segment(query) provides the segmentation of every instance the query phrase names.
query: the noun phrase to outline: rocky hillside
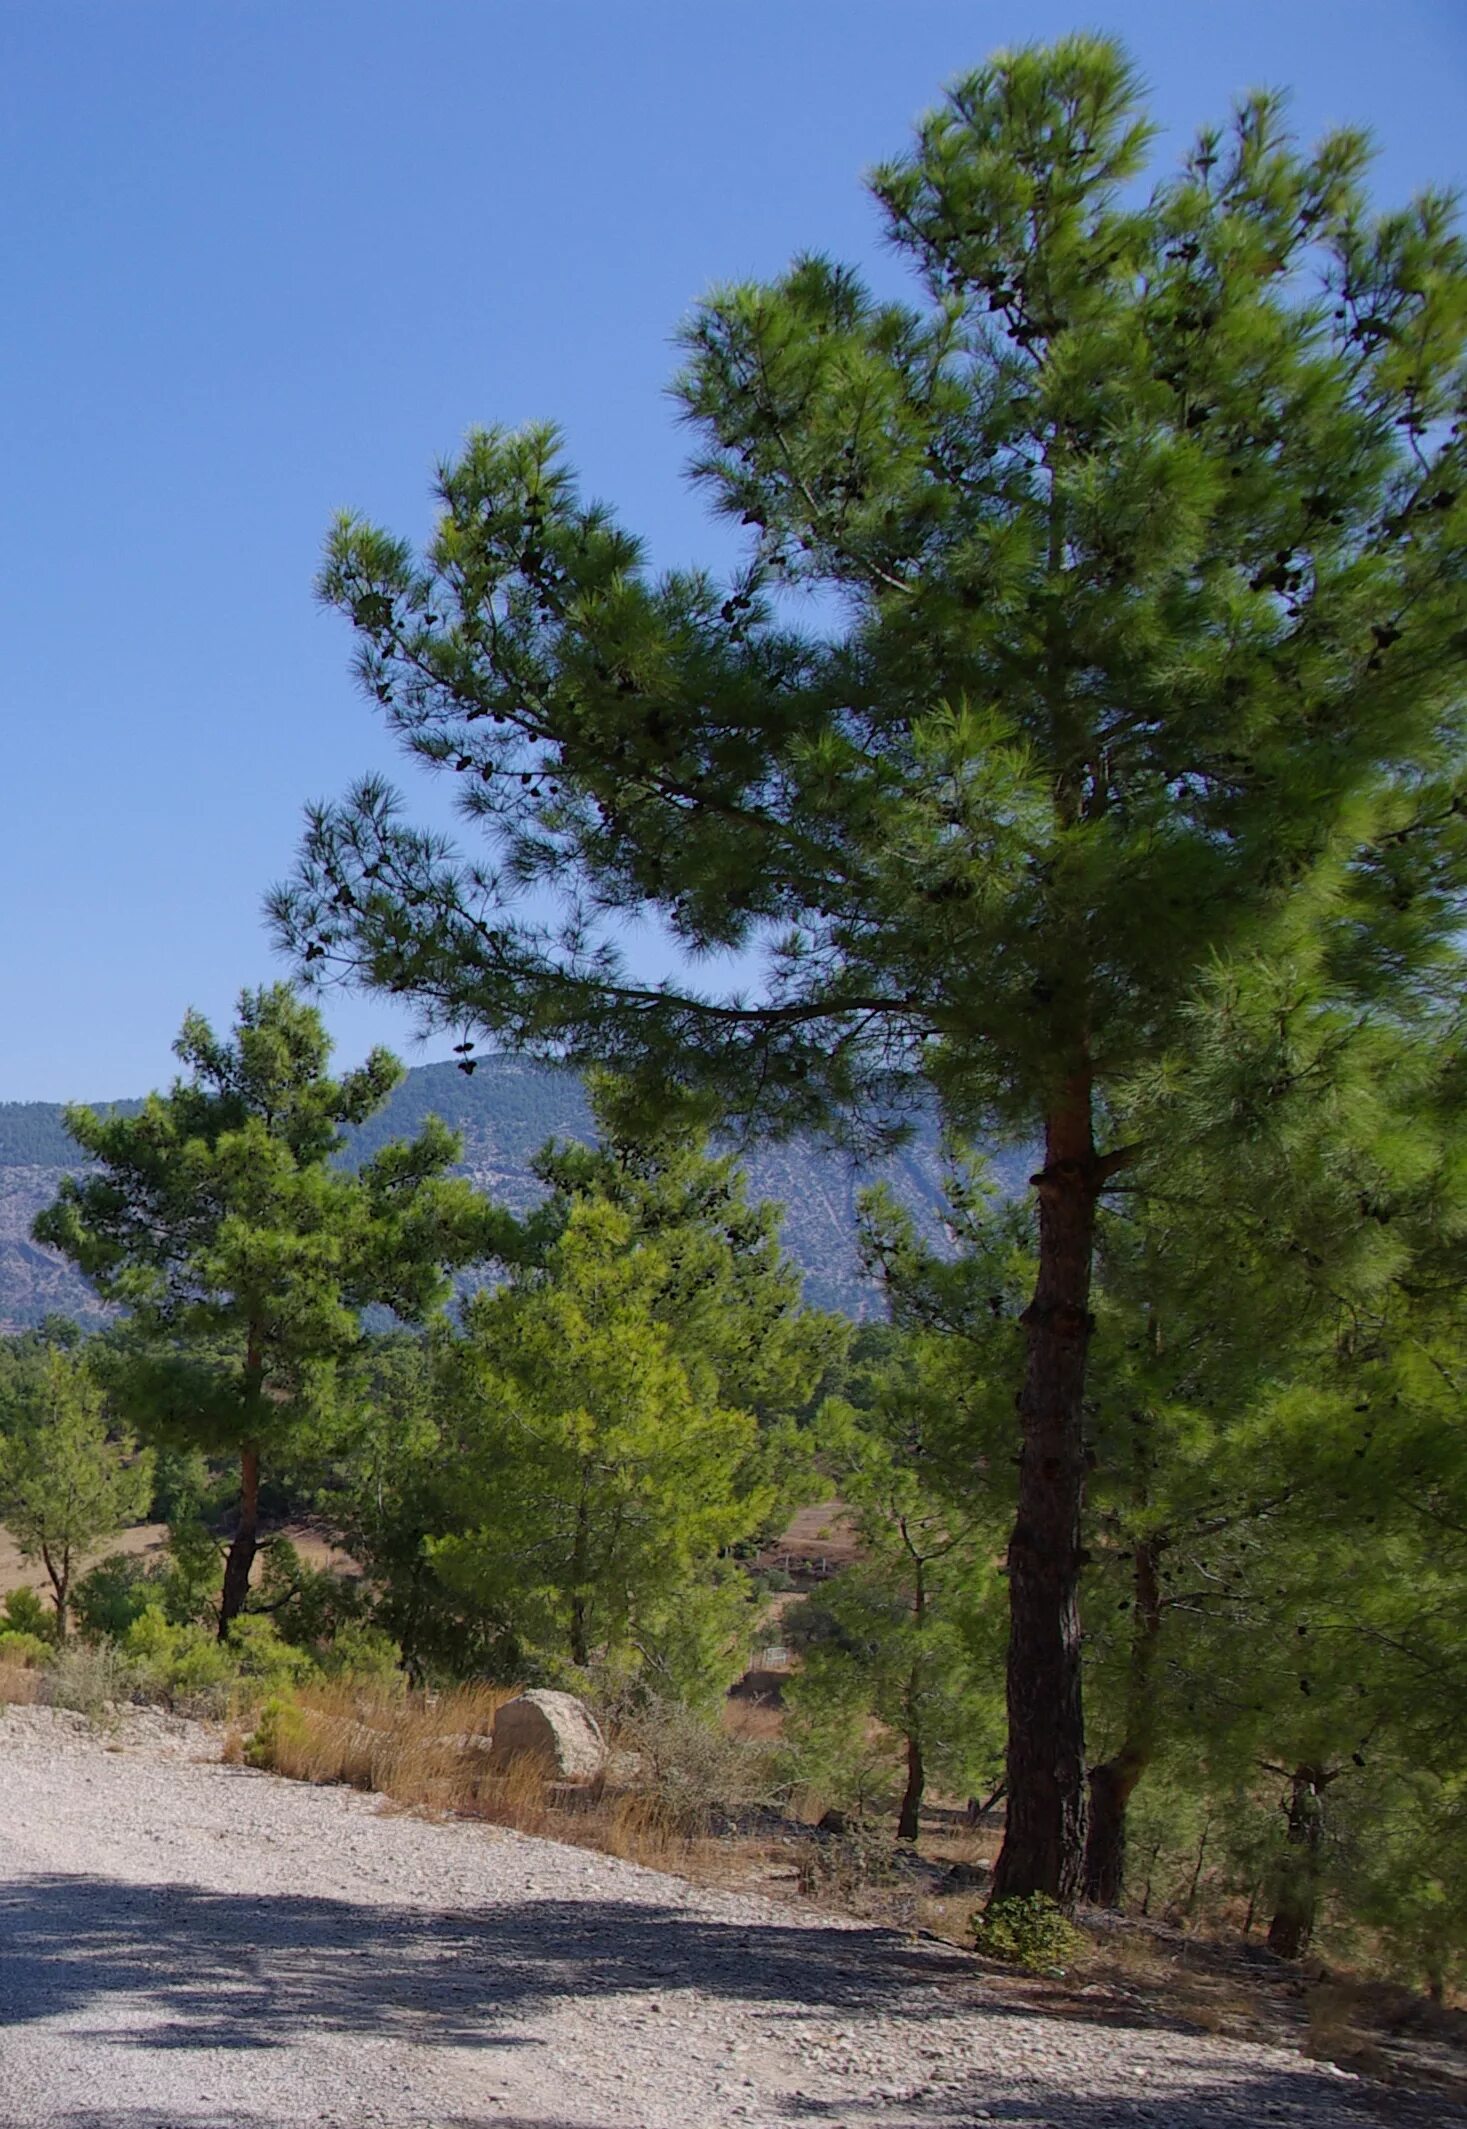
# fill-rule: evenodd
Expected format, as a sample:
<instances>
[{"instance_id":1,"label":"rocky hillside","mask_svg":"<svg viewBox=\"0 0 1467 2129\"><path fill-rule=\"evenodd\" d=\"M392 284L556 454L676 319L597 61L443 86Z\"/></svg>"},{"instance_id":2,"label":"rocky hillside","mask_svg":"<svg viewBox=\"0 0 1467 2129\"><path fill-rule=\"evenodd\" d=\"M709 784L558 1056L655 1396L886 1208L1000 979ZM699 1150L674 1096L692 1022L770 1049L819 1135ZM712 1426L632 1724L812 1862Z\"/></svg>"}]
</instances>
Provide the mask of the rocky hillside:
<instances>
[{"instance_id":1,"label":"rocky hillside","mask_svg":"<svg viewBox=\"0 0 1467 2129\"><path fill-rule=\"evenodd\" d=\"M439 1115L463 1136L463 1170L485 1191L518 1209L529 1203L537 1190L528 1168L533 1153L551 1136L587 1136L590 1118L576 1077L508 1058L486 1058L469 1077L448 1062L414 1068L381 1113L355 1134L354 1152L365 1155L387 1138L411 1135L430 1112ZM860 1275L855 1246L855 1202L858 1191L880 1173L931 1234L940 1233L940 1184L936 1134L928 1127L879 1171L857 1169L839 1156L803 1141L763 1149L748 1161L754 1192L785 1204L785 1243L804 1270L809 1300L859 1316L871 1313L875 1297ZM54 1195L62 1176L79 1164L56 1104L0 1104L0 1330L28 1328L51 1310L98 1321L101 1308L84 1280L30 1240L31 1220ZM1020 1181L1027 1163L1020 1155L1003 1164L1008 1181Z\"/></svg>"}]
</instances>

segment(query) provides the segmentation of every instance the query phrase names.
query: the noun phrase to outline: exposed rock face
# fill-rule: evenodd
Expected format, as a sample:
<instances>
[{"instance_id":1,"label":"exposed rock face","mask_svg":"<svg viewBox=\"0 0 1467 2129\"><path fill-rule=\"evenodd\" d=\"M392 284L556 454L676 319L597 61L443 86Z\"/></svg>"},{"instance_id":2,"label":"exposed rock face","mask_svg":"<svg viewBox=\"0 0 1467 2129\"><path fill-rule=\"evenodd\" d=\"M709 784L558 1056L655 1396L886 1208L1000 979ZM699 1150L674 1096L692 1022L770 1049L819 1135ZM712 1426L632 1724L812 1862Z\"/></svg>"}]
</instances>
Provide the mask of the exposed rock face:
<instances>
[{"instance_id":1,"label":"exposed rock face","mask_svg":"<svg viewBox=\"0 0 1467 2129\"><path fill-rule=\"evenodd\" d=\"M490 1772L503 1772L512 1762L529 1757L538 1760L548 1773L565 1780L592 1780L605 1768L606 1749L599 1727L583 1703L568 1692L534 1689L502 1705L495 1716L489 1762Z\"/></svg>"},{"instance_id":2,"label":"exposed rock face","mask_svg":"<svg viewBox=\"0 0 1467 2129\"><path fill-rule=\"evenodd\" d=\"M414 1067L381 1112L348 1136L347 1162L364 1161L391 1137L412 1137L428 1115L440 1115L463 1139L460 1173L514 1212L526 1212L542 1195L530 1161L548 1137L588 1139L592 1129L583 1091L572 1074L510 1058L485 1055L471 1080L450 1063ZM750 1196L784 1203L784 1243L804 1274L809 1303L863 1317L881 1311L877 1289L861 1268L856 1241L856 1200L863 1185L883 1179L916 1220L919 1233L939 1250L946 1249L942 1168L936 1121L919 1117L912 1141L875 1167L860 1168L806 1140L760 1146L749 1157ZM62 1177L84 1166L56 1103L0 1103L0 1333L34 1326L51 1310L99 1325L108 1315L79 1273L30 1242L30 1221L56 1196ZM994 1171L1006 1194L1021 1193L1036 1159L1031 1150L1001 1155ZM138 1102L103 1104L131 1114ZM463 1284L482 1283L478 1272Z\"/></svg>"}]
</instances>

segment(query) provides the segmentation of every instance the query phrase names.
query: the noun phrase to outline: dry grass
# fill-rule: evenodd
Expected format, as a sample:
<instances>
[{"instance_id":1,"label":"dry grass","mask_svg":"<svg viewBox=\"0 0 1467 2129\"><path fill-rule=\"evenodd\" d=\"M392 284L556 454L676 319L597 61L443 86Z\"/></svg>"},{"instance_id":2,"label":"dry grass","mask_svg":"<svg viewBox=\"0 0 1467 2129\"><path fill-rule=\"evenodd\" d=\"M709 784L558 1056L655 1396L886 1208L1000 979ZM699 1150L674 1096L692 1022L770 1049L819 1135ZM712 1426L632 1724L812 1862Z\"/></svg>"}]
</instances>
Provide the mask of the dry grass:
<instances>
[{"instance_id":1,"label":"dry grass","mask_svg":"<svg viewBox=\"0 0 1467 2129\"><path fill-rule=\"evenodd\" d=\"M401 1808L470 1817L525 1833L585 1846L628 1860L666 1867L674 1863L687 1874L714 1873L720 1842L701 1838L685 1792L667 1789L556 1781L532 1758L522 1758L502 1772L490 1772L489 1743L495 1712L515 1689L480 1685L461 1687L432 1699L373 1687L325 1684L306 1688L267 1714L246 1750L253 1761L287 1777L318 1783L342 1783L379 1794ZM612 1739L614 1766L619 1745L643 1741Z\"/></svg>"},{"instance_id":2,"label":"dry grass","mask_svg":"<svg viewBox=\"0 0 1467 2129\"><path fill-rule=\"evenodd\" d=\"M303 1688L295 1697L268 1714L257 1736L258 1761L291 1778L319 1783L340 1783L385 1795L400 1803L444 1811L464 1810L474 1802L482 1777L494 1715L510 1691L471 1685L431 1700L382 1687L326 1683Z\"/></svg>"},{"instance_id":3,"label":"dry grass","mask_svg":"<svg viewBox=\"0 0 1467 2129\"><path fill-rule=\"evenodd\" d=\"M29 1705L37 1703L41 1699L42 1677L39 1671L28 1667L7 1663L0 1663L0 1705L9 1704Z\"/></svg>"},{"instance_id":4,"label":"dry grass","mask_svg":"<svg viewBox=\"0 0 1467 2129\"><path fill-rule=\"evenodd\" d=\"M77 1567L78 1576L104 1558L117 1554L141 1557L151 1564L162 1559L168 1540L168 1525L161 1523L144 1523L130 1526L87 1552ZM292 1522L269 1534L288 1538L308 1566L351 1574L359 1571L355 1562L311 1523ZM0 1523L0 1600L13 1588L28 1587L49 1598L49 1582L39 1562L25 1562L11 1534ZM253 1577L258 1580L266 1564L263 1550L256 1563Z\"/></svg>"}]
</instances>

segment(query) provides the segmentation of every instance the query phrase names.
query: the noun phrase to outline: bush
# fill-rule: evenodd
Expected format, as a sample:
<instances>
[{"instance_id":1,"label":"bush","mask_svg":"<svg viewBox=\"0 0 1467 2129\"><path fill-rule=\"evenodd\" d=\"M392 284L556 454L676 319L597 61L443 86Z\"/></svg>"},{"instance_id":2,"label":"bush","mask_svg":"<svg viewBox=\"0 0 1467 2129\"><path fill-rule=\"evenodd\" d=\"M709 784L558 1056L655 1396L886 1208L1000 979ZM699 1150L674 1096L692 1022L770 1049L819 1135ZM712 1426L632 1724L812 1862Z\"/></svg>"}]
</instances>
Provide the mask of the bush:
<instances>
[{"instance_id":1,"label":"bush","mask_svg":"<svg viewBox=\"0 0 1467 2129\"><path fill-rule=\"evenodd\" d=\"M309 1732L308 1718L289 1693L277 1693L269 1696L262 1705L253 1731L245 1745L245 1757L249 1765L264 1769L282 1769L305 1749Z\"/></svg>"},{"instance_id":2,"label":"bush","mask_svg":"<svg viewBox=\"0 0 1467 2129\"><path fill-rule=\"evenodd\" d=\"M40 1668L52 1653L52 1643L38 1634L12 1629L0 1630L0 1664L29 1669Z\"/></svg>"},{"instance_id":3,"label":"bush","mask_svg":"<svg viewBox=\"0 0 1467 2129\"><path fill-rule=\"evenodd\" d=\"M150 1603L157 1601L157 1582L143 1558L116 1553L104 1559L77 1582L73 1600L75 1618L84 1638L121 1640Z\"/></svg>"},{"instance_id":4,"label":"bush","mask_svg":"<svg viewBox=\"0 0 1467 2129\"><path fill-rule=\"evenodd\" d=\"M313 1669L309 1655L284 1643L270 1619L247 1615L236 1621L229 1642L221 1643L211 1631L199 1625L173 1623L155 1600L129 1627L122 1646L141 1687L178 1711L201 1716L223 1716L241 1701L253 1702L263 1694L278 1691L308 1675Z\"/></svg>"},{"instance_id":5,"label":"bush","mask_svg":"<svg viewBox=\"0 0 1467 2129\"><path fill-rule=\"evenodd\" d=\"M317 1668L310 1653L287 1642L272 1619L256 1614L245 1613L234 1621L227 1644L220 1644L231 1659L241 1680L256 1681L268 1691L276 1691L300 1682L313 1674Z\"/></svg>"},{"instance_id":6,"label":"bush","mask_svg":"<svg viewBox=\"0 0 1467 2129\"><path fill-rule=\"evenodd\" d=\"M47 1643L55 1639L55 1616L36 1590L25 1585L8 1593L0 1610L0 1632L28 1636Z\"/></svg>"},{"instance_id":7,"label":"bush","mask_svg":"<svg viewBox=\"0 0 1467 2129\"><path fill-rule=\"evenodd\" d=\"M712 1830L719 1818L735 1820L742 1811L783 1800L771 1750L757 1742L728 1735L718 1717L661 1696L649 1695L621 1715L615 1740L617 1747L635 1754L643 1764L645 1782L673 1828L689 1839Z\"/></svg>"},{"instance_id":8,"label":"bush","mask_svg":"<svg viewBox=\"0 0 1467 2129\"><path fill-rule=\"evenodd\" d=\"M1055 1902L1039 1893L995 1901L973 1917L975 1948L983 1956L1033 1972L1057 1978L1081 1949L1086 1940Z\"/></svg>"},{"instance_id":9,"label":"bush","mask_svg":"<svg viewBox=\"0 0 1467 2129\"><path fill-rule=\"evenodd\" d=\"M382 1629L363 1622L349 1621L338 1629L317 1659L324 1676L369 1684L401 1694L406 1692L408 1683L398 1644Z\"/></svg>"},{"instance_id":10,"label":"bush","mask_svg":"<svg viewBox=\"0 0 1467 2129\"><path fill-rule=\"evenodd\" d=\"M136 1669L116 1643L102 1641L94 1643L72 1642L52 1651L44 1673L44 1699L53 1707L74 1710L96 1721L111 1713L117 1704L130 1698L138 1682Z\"/></svg>"}]
</instances>

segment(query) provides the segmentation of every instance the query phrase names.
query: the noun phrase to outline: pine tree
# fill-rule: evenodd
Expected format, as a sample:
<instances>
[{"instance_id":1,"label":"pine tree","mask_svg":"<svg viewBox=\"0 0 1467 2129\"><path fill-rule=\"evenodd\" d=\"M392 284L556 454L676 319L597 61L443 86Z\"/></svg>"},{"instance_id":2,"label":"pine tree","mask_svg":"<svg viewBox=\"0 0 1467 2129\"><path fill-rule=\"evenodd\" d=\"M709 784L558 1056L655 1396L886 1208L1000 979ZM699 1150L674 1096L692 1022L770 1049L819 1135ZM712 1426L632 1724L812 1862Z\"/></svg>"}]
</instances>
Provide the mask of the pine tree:
<instances>
[{"instance_id":1,"label":"pine tree","mask_svg":"<svg viewBox=\"0 0 1467 2129\"><path fill-rule=\"evenodd\" d=\"M1173 1046L1196 983L1217 957L1266 950L1347 908L1337 980L1358 990L1401 978L1457 920L1463 852L1459 663L1467 603L1460 420L1467 269L1445 192L1377 217L1364 196L1367 143L1350 131L1299 152L1277 96L1257 93L1144 190L1150 128L1129 63L1113 42L1083 36L999 56L952 87L906 154L871 180L886 235L916 274L914 302L877 301L853 270L808 256L775 283L721 289L693 313L677 393L698 440L694 477L750 538L746 562L725 587L694 570L650 577L639 542L579 495L551 429L477 434L439 477L443 514L427 556L353 517L333 532L321 588L358 631L361 678L415 758L457 780L464 815L490 836L484 864L411 827L380 780L313 814L298 878L272 906L300 961L416 998L429 1021L485 1027L507 1042L697 1084L727 1117L875 1134L934 1094L959 1128L1038 1140L1038 1263L1020 1379L1020 1492L1010 1546L1009 1819L996 1890L1075 1897L1087 1811L1078 1608L1096 1207L1133 1154L1107 1127L1117 1086ZM634 979L606 922L651 907L689 951L764 948L768 979L752 998ZM542 924L527 889L570 883L564 925ZM788 592L817 592L823 625L800 629Z\"/></svg>"},{"instance_id":2,"label":"pine tree","mask_svg":"<svg viewBox=\"0 0 1467 2129\"><path fill-rule=\"evenodd\" d=\"M541 1266L466 1304L463 1336L445 1350L438 1397L455 1446L454 1524L426 1544L439 1577L478 1604L542 1664L642 1670L683 1697L721 1691L743 1666L749 1617L746 1580L727 1556L768 1524L790 1485L793 1442L763 1436L754 1413L722 1401L716 1372L685 1355L661 1308L677 1274L668 1248L638 1234L630 1215L601 1198L575 1201Z\"/></svg>"},{"instance_id":3,"label":"pine tree","mask_svg":"<svg viewBox=\"0 0 1467 2129\"><path fill-rule=\"evenodd\" d=\"M732 1155L711 1155L695 1116L673 1107L654 1120L636 1118L620 1085L593 1073L588 1084L597 1142L548 1142L531 1165L546 1194L524 1217L494 1210L492 1255L506 1283L466 1305L461 1335L393 1342L373 1355L374 1385L351 1456L347 1495L332 1510L383 1590L384 1616L412 1661L445 1671L476 1657L503 1667L582 1665L596 1649L698 1697L723 1686L749 1624L745 1581L722 1556L781 1528L811 1469L797 1422L844 1358L850 1326L802 1305L799 1269L780 1249L778 1206L748 1201L745 1175Z\"/></svg>"},{"instance_id":4,"label":"pine tree","mask_svg":"<svg viewBox=\"0 0 1467 2129\"><path fill-rule=\"evenodd\" d=\"M1467 1588L1451 1533L1467 1509L1463 1467L1448 1411L1467 1200L1459 1154L1460 970L1445 956L1411 1006L1365 1016L1322 998L1320 968L1297 964L1218 972L1200 1005L1185 1067L1174 1062L1127 1115L1144 1141L1184 1148L1165 1162L1141 1155L1101 1230L1101 1363L1092 1376L1095 1454L1088 1673L1110 1748L1092 1767L1087 1896L1119 1904L1129 1800L1155 1763L1200 1765L1214 1786L1257 1784L1260 1767L1286 1786L1274 1944L1295 1956L1309 1939L1335 1808L1367 1785L1384 1812L1396 1778L1449 1775L1455 1751L1421 1719L1420 1679L1446 1680L1461 1668L1450 1627ZM1373 1740L1368 1785L1360 1777L1365 1739Z\"/></svg>"},{"instance_id":5,"label":"pine tree","mask_svg":"<svg viewBox=\"0 0 1467 2129\"><path fill-rule=\"evenodd\" d=\"M233 1040L221 1041L199 1014L188 1015L174 1049L189 1073L131 1117L68 1107L65 1124L95 1167L63 1182L58 1199L35 1223L36 1238L56 1247L131 1317L114 1366L119 1404L144 1433L240 1459L240 1513L225 1567L219 1612L221 1638L244 1607L258 1544L261 1473L270 1459L328 1442L348 1425L356 1393L352 1364L363 1342L361 1310L376 1303L410 1320L432 1313L446 1295L448 1270L483 1255L489 1234L485 1209L469 1185L444 1176L459 1149L453 1135L434 1119L412 1144L389 1144L355 1174L337 1163L343 1129L379 1108L403 1072L381 1049L341 1080L326 1076L330 1046L317 1011L279 985L241 995Z\"/></svg>"},{"instance_id":6,"label":"pine tree","mask_svg":"<svg viewBox=\"0 0 1467 2129\"><path fill-rule=\"evenodd\" d=\"M1007 1489L974 1488L964 1394L969 1385L953 1367L953 1341L910 1330L880 1368L860 1411L832 1399L817 1430L816 1453L852 1519L859 1541L858 1557L823 1586L816 1601L816 1633L798 1632L804 1663L790 1685L791 1735L818 1733L831 1719L866 1742L873 1717L902 1755L897 1837L916 1842L926 1788L934 1777L962 1793L988 1785L1002 1749L1002 1664L993 1632L1001 1586L993 1564Z\"/></svg>"},{"instance_id":7,"label":"pine tree","mask_svg":"<svg viewBox=\"0 0 1467 2129\"><path fill-rule=\"evenodd\" d=\"M23 1559L41 1561L51 1585L59 1639L67 1636L74 1575L88 1551L146 1513L152 1488L152 1457L110 1424L104 1392L83 1355L56 1345L33 1353L11 1387L10 1425L0 1443L0 1517L15 1539Z\"/></svg>"}]
</instances>

